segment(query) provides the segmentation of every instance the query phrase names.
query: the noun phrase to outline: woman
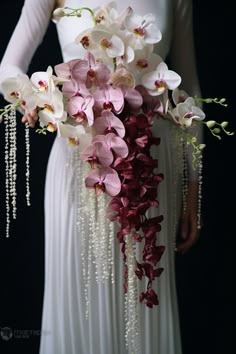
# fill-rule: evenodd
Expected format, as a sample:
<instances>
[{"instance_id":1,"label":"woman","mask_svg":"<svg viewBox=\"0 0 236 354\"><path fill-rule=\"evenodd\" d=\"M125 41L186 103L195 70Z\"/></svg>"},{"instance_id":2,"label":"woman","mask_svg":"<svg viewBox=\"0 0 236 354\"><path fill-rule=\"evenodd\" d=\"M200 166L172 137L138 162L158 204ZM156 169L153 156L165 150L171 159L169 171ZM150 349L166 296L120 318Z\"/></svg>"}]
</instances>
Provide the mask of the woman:
<instances>
[{"instance_id":1,"label":"woman","mask_svg":"<svg viewBox=\"0 0 236 354\"><path fill-rule=\"evenodd\" d=\"M113 245L114 264L113 269L115 282L97 283L95 271L86 269L87 275L82 274L85 267L85 255L81 239L91 231L90 218L83 220L81 211L86 203L86 192L81 192L84 164L73 155L69 173L67 168L71 155L64 139L56 138L51 151L47 170L45 200L45 283L40 354L64 354L68 353L95 354L130 354L134 351L126 349L125 336L123 275L123 262L118 242ZM171 143L170 128L167 122L159 120L154 124L156 131L161 138L161 144L158 150L159 170L166 176L160 187L159 196L160 206L157 213L165 215L160 236L160 243L165 245L166 249L161 261L164 271L156 285L160 304L157 308L149 309L144 304L138 304L140 339L137 353L162 354L182 354L175 282L174 257L177 218L179 216L180 184L174 168L177 157L175 146ZM191 96L200 94L195 63L192 27L191 0L148 0L144 2L135 0L126 1L120 0L117 4L119 12L130 5L139 14L144 15L151 12L155 15L163 37L154 50L165 60L168 56L170 67L182 77L182 86ZM95 8L99 3L95 0L68 0L62 1L48 0L26 0L21 15L1 62L0 73L0 82L21 72L27 72L31 60L44 35L51 20L53 10L57 7L68 6L72 8L81 7ZM197 176L191 168L191 158L189 154L189 166L190 178L186 209L181 218L181 228L182 242L176 246L179 252L186 253L199 237L197 222L197 193L198 187ZM64 62L76 58L72 43L77 35L91 25L85 14L80 18L62 18L56 25ZM28 122L33 128L38 115L34 112L24 112L22 122ZM102 230L107 233L115 232L108 223ZM94 198L92 207L93 217L98 207ZM87 282L90 276L90 286ZM87 305L88 312L86 320Z\"/></svg>"}]
</instances>

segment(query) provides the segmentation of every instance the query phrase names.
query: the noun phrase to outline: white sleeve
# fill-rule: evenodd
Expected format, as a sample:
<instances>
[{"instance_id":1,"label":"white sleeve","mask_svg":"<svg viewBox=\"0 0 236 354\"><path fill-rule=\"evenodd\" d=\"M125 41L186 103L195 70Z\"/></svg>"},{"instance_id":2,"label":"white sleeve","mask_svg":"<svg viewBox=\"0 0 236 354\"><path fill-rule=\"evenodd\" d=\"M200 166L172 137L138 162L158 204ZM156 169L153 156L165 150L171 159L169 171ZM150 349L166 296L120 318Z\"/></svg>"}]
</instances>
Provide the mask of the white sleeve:
<instances>
[{"instance_id":1,"label":"white sleeve","mask_svg":"<svg viewBox=\"0 0 236 354\"><path fill-rule=\"evenodd\" d=\"M174 24L172 42L170 54L170 67L180 75L182 79L181 86L189 95L201 97L201 93L197 71L195 52L194 37L193 27L192 0L175 0ZM189 148L188 160L189 172L189 180L197 180L198 172L192 168L192 152ZM199 142L203 142L203 125L199 124L194 130L198 137Z\"/></svg>"},{"instance_id":2,"label":"white sleeve","mask_svg":"<svg viewBox=\"0 0 236 354\"><path fill-rule=\"evenodd\" d=\"M0 92L3 94L1 87L1 83L7 78L15 76L19 73L27 73L30 64L34 54L41 43L48 27L53 9L55 0L25 0L21 13L16 26L12 34L9 42L1 61L0 68Z\"/></svg>"}]
</instances>

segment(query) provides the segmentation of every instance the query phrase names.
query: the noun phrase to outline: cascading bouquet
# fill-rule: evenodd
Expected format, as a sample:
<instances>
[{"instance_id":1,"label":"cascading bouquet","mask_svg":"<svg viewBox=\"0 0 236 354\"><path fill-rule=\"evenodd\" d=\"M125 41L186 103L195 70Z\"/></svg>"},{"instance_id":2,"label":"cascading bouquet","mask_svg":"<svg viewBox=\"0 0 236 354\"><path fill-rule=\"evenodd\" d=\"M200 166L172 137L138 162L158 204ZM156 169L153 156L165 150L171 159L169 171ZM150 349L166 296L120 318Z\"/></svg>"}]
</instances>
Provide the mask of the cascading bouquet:
<instances>
[{"instance_id":1,"label":"cascading bouquet","mask_svg":"<svg viewBox=\"0 0 236 354\"><path fill-rule=\"evenodd\" d=\"M231 135L226 129L228 122L205 121L205 114L199 106L199 102L214 102L224 105L226 100L194 98L179 88L182 79L177 73L169 69L161 57L153 52L154 45L161 40L161 33L155 23L155 18L151 13L141 17L129 7L119 15L114 2L93 11L88 8L61 8L54 11L54 20L58 21L65 16L74 16L81 17L83 11L90 11L95 26L78 35L75 42L85 50L84 58L76 59L56 65L53 70L51 66L44 72L34 72L30 78L25 73L6 80L2 85L6 101L11 102L1 110L1 117L5 121L6 137L6 181L7 237L9 233L11 204L13 219L16 215L16 110L36 110L39 118L38 132L44 134L48 131L55 132L61 137L67 139L69 144L79 151L80 159L92 167L84 180L85 188L93 189L98 197L104 192L110 198L107 210L107 216L109 220L118 224L117 240L121 243L125 266L124 283L125 292L130 299L137 301L135 287L136 278L147 279L146 290L139 295L140 301L151 307L158 304L158 297L152 286L154 279L160 276L164 268L157 267L165 248L157 243L157 236L161 229L162 215L152 218L147 216L149 209L159 205L157 191L158 186L164 177L162 173L157 173L157 160L152 157L151 146L160 144L160 139L153 135L152 127L155 118L164 119L178 127L185 145L193 148L193 164L196 169L200 166L204 144L199 143L191 128L197 124L205 124L218 139L221 131ZM27 203L30 204L29 177L29 126L26 124L26 161ZM136 243L143 244L141 263L135 257L134 247ZM133 336L136 337L135 306L129 310L133 325Z\"/></svg>"}]
</instances>

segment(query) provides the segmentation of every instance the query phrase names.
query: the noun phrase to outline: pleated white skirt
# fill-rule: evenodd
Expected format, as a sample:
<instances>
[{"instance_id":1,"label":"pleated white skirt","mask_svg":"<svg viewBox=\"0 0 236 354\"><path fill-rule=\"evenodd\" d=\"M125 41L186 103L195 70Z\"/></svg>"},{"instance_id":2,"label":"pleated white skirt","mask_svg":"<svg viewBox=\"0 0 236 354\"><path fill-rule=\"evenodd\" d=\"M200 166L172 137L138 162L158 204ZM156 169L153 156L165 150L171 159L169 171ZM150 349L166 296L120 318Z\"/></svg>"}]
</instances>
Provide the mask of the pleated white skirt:
<instances>
[{"instance_id":1,"label":"pleated white skirt","mask_svg":"<svg viewBox=\"0 0 236 354\"><path fill-rule=\"evenodd\" d=\"M81 253L81 238L77 226L80 201L76 194L75 181L76 170L84 169L84 162L77 161L75 166L70 165L70 171L68 175L68 149L67 142L61 138L56 138L53 145L49 159L46 179L45 200L45 285L43 307L40 350L40 354L127 354L125 338L123 272L123 257L114 232L113 252L114 260L113 268L114 281L97 282L95 269L89 270L90 282L88 293L89 302L88 311L88 318L85 317L86 305L84 289L83 260ZM178 149L174 145L170 135L171 126L168 122L159 121L155 124L156 136L161 136L161 145L155 148L159 153L159 172L164 173L164 179L159 186L159 198L160 206L155 214L164 215L164 219L159 237L159 244L165 245L166 249L160 261L160 266L164 268L164 272L155 282L156 289L160 304L151 309L143 304L138 304L139 318L139 349L138 354L182 354L181 346L179 320L175 279L173 238L175 234L176 222L179 211L177 207L179 203L179 184L178 175L173 167L176 163ZM89 232L89 215L88 220L84 220L85 234Z\"/></svg>"}]
</instances>

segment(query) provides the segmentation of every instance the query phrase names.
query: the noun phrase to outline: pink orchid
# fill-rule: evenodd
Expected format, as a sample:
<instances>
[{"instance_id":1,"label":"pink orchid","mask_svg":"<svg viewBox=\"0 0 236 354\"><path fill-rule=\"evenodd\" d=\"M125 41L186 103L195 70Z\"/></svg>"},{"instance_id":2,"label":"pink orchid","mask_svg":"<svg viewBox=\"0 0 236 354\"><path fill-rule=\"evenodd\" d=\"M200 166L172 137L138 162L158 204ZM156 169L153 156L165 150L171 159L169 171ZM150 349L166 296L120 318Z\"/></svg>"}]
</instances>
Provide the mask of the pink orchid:
<instances>
[{"instance_id":1,"label":"pink orchid","mask_svg":"<svg viewBox=\"0 0 236 354\"><path fill-rule=\"evenodd\" d=\"M135 87L135 81L134 77L130 71L126 68L122 66L121 66L115 70L112 74L109 81L110 84L118 87L122 87L123 86L133 88Z\"/></svg>"},{"instance_id":2,"label":"pink orchid","mask_svg":"<svg viewBox=\"0 0 236 354\"><path fill-rule=\"evenodd\" d=\"M67 109L70 116L74 117L74 122L76 123L87 122L88 126L92 126L94 120L94 116L93 111L94 99L92 95L85 97L78 96L72 97L69 101Z\"/></svg>"},{"instance_id":3,"label":"pink orchid","mask_svg":"<svg viewBox=\"0 0 236 354\"><path fill-rule=\"evenodd\" d=\"M87 75L86 84L89 89L94 84L97 86L101 86L107 83L110 77L110 73L111 73L110 69L103 63L97 60L95 60L95 57L89 52L88 51L87 58L87 64L86 71Z\"/></svg>"},{"instance_id":4,"label":"pink orchid","mask_svg":"<svg viewBox=\"0 0 236 354\"><path fill-rule=\"evenodd\" d=\"M110 133L106 135L96 135L94 139L93 138L93 142L99 142L97 141L104 142L107 146L108 148L114 152L116 156L123 158L127 157L128 153L128 149L127 145L124 140L115 134L114 133Z\"/></svg>"},{"instance_id":5,"label":"pink orchid","mask_svg":"<svg viewBox=\"0 0 236 354\"><path fill-rule=\"evenodd\" d=\"M125 129L123 124L120 119L115 116L111 111L105 110L101 112L101 116L96 118L93 125L95 129L98 134L103 134L111 132L114 132L122 138L125 136Z\"/></svg>"},{"instance_id":6,"label":"pink orchid","mask_svg":"<svg viewBox=\"0 0 236 354\"><path fill-rule=\"evenodd\" d=\"M86 82L86 73L84 69L83 71L83 67L86 67L87 63L87 61L86 60L78 59L73 59L65 63L61 63L54 66L54 69L57 75L61 77L69 80L73 79L78 80L82 82Z\"/></svg>"},{"instance_id":7,"label":"pink orchid","mask_svg":"<svg viewBox=\"0 0 236 354\"><path fill-rule=\"evenodd\" d=\"M113 169L109 167L102 167L93 172L88 176L87 176L85 180L85 184L87 188L94 188L96 193L96 195L100 195L103 191L104 192L113 197L119 194L121 187L121 183L118 175L116 171Z\"/></svg>"},{"instance_id":8,"label":"pink orchid","mask_svg":"<svg viewBox=\"0 0 236 354\"><path fill-rule=\"evenodd\" d=\"M70 79L70 80L63 83L62 90L63 94L66 98L70 98L76 96L85 96L90 95L90 93L83 82L79 82L74 79Z\"/></svg>"},{"instance_id":9,"label":"pink orchid","mask_svg":"<svg viewBox=\"0 0 236 354\"><path fill-rule=\"evenodd\" d=\"M82 161L86 161L90 163L91 167L94 168L97 166L104 166L106 167L111 165L113 161L114 158L112 153L108 147L105 143L101 141L98 141L93 143L89 146L81 153L80 158Z\"/></svg>"},{"instance_id":10,"label":"pink orchid","mask_svg":"<svg viewBox=\"0 0 236 354\"><path fill-rule=\"evenodd\" d=\"M133 110L137 110L140 109L143 103L143 99L141 95L136 89L129 87L125 86L121 86L121 90L122 90L125 101L128 103L129 109Z\"/></svg>"},{"instance_id":11,"label":"pink orchid","mask_svg":"<svg viewBox=\"0 0 236 354\"><path fill-rule=\"evenodd\" d=\"M106 110L114 111L115 113L119 113L122 111L124 104L124 99L123 94L121 89L117 87L113 87L109 85L105 85L104 87L97 90L94 94L94 99L95 101L94 108L99 112Z\"/></svg>"}]
</instances>

